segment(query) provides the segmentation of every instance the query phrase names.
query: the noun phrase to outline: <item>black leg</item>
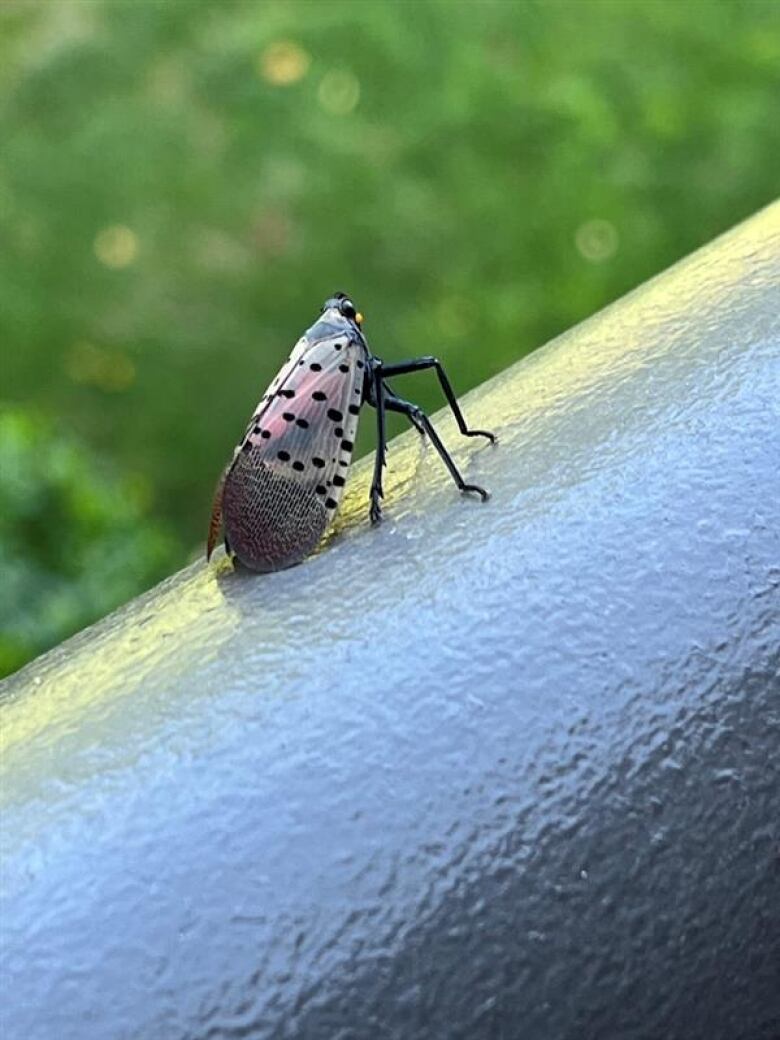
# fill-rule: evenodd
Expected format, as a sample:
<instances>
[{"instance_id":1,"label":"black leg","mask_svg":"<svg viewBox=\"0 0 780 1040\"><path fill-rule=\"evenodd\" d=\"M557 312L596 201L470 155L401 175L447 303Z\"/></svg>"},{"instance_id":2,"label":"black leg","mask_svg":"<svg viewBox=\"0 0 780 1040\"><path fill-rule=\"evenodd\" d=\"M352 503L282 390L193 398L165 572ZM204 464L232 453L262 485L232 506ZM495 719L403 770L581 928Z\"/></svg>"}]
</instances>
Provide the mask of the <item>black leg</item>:
<instances>
[{"instance_id":1,"label":"black leg","mask_svg":"<svg viewBox=\"0 0 780 1040\"><path fill-rule=\"evenodd\" d=\"M463 479L453 460L438 435L430 420L418 406L402 399L390 391L385 391L383 403L386 409L406 415L414 424L426 432L459 489L464 492L470 492L480 495L483 501L489 498L488 492L480 486L466 483ZM384 368L383 375L388 370Z\"/></svg>"},{"instance_id":2,"label":"black leg","mask_svg":"<svg viewBox=\"0 0 780 1040\"><path fill-rule=\"evenodd\" d=\"M477 430L470 430L468 427L448 378L441 363L436 357L426 356L420 358L388 365L383 365L383 377L387 378L435 368L441 387L458 425L461 434L468 437L483 436L495 444L496 440L495 435L489 431Z\"/></svg>"},{"instance_id":3,"label":"black leg","mask_svg":"<svg viewBox=\"0 0 780 1040\"><path fill-rule=\"evenodd\" d=\"M386 393L382 383L382 367L381 363L375 363L371 375L371 396L370 401L376 409L377 419L377 442L373 477L370 492L370 518L372 525L380 522L382 518L381 501L383 497L382 478L382 470L386 462L386 434L385 417Z\"/></svg>"},{"instance_id":4,"label":"black leg","mask_svg":"<svg viewBox=\"0 0 780 1040\"><path fill-rule=\"evenodd\" d=\"M423 423L419 420L415 414L404 413L411 423L423 438L426 434L426 429ZM404 400L398 396L392 389L388 383L383 381L383 385L385 393L385 401L386 409L389 408L388 401L391 399L398 401Z\"/></svg>"}]
</instances>

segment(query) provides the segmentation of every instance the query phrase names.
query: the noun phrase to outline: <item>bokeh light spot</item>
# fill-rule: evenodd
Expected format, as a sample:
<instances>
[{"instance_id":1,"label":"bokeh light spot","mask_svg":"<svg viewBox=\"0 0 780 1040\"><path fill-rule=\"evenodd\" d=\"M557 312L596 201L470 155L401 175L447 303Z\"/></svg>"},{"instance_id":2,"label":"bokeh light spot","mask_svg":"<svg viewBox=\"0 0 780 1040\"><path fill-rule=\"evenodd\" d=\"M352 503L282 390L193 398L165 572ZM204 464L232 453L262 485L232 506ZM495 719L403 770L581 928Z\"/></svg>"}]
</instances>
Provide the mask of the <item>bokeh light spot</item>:
<instances>
[{"instance_id":1,"label":"bokeh light spot","mask_svg":"<svg viewBox=\"0 0 780 1040\"><path fill-rule=\"evenodd\" d=\"M575 244L577 249L586 260L593 263L601 263L613 257L617 251L619 243L619 238L617 230L613 224L606 220L597 218L584 222L577 230L575 236Z\"/></svg>"},{"instance_id":2,"label":"bokeh light spot","mask_svg":"<svg viewBox=\"0 0 780 1040\"><path fill-rule=\"evenodd\" d=\"M133 360L121 351L102 348L86 341L79 341L72 345L65 358L65 369L70 379L77 384L94 386L105 392L113 393L125 391L135 382L136 370Z\"/></svg>"},{"instance_id":3,"label":"bokeh light spot","mask_svg":"<svg viewBox=\"0 0 780 1040\"><path fill-rule=\"evenodd\" d=\"M276 86L286 86L299 82L306 74L311 63L310 55L297 43L287 40L279 40L267 46L260 56L258 62L258 73L267 82Z\"/></svg>"},{"instance_id":4,"label":"bokeh light spot","mask_svg":"<svg viewBox=\"0 0 780 1040\"><path fill-rule=\"evenodd\" d=\"M258 214L253 223L252 230L252 239L259 254L268 258L276 258L284 256L289 250L292 242L293 226L285 214L277 210L268 210Z\"/></svg>"},{"instance_id":5,"label":"bokeh light spot","mask_svg":"<svg viewBox=\"0 0 780 1040\"><path fill-rule=\"evenodd\" d=\"M112 225L104 228L99 231L94 240L93 246L96 257L104 265L113 269L120 269L130 266L135 260L138 253L138 239L135 233L128 227L124 225Z\"/></svg>"},{"instance_id":6,"label":"bokeh light spot","mask_svg":"<svg viewBox=\"0 0 780 1040\"><path fill-rule=\"evenodd\" d=\"M342 69L334 69L324 75L318 87L318 101L323 109L333 115L349 115L356 107L360 98L360 84L355 75L348 70Z\"/></svg>"},{"instance_id":7,"label":"bokeh light spot","mask_svg":"<svg viewBox=\"0 0 780 1040\"><path fill-rule=\"evenodd\" d=\"M453 340L462 338L470 333L473 327L475 317L473 305L465 296L450 296L439 301L436 310L436 323L438 331L443 337Z\"/></svg>"}]
</instances>

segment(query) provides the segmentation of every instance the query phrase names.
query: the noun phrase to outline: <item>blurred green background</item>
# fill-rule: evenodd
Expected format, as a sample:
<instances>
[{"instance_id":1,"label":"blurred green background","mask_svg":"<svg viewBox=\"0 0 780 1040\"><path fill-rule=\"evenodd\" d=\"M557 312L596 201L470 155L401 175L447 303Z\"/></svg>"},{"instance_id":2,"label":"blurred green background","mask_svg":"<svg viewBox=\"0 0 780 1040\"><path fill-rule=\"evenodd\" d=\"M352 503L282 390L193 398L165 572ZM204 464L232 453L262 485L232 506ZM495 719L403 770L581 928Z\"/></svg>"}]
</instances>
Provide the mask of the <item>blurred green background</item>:
<instances>
[{"instance_id":1,"label":"blurred green background","mask_svg":"<svg viewBox=\"0 0 780 1040\"><path fill-rule=\"evenodd\" d=\"M0 338L3 403L0 412L0 674L17 666L184 563L204 539L214 481L266 384L327 293L346 288L367 316L366 332L376 351L391 360L428 351L442 355L460 392L491 375L770 201L776 195L780 134L780 3L604 3L180 2L49 2L0 6ZM440 404L434 380L421 377L412 394L427 408Z\"/></svg>"}]
</instances>

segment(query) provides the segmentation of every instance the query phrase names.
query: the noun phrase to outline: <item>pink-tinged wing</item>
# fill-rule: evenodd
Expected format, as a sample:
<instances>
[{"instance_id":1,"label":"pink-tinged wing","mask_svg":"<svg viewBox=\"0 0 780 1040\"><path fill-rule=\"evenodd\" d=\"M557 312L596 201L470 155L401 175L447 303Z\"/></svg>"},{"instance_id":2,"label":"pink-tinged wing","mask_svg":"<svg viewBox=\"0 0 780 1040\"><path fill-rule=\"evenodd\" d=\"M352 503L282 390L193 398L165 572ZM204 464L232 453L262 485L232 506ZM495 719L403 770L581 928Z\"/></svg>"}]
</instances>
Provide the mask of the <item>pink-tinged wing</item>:
<instances>
[{"instance_id":1,"label":"pink-tinged wing","mask_svg":"<svg viewBox=\"0 0 780 1040\"><path fill-rule=\"evenodd\" d=\"M232 547L243 562L257 570L275 570L299 561L314 548L338 510L352 456L359 417L365 368L365 349L343 333L311 343L304 336L260 403L239 447L226 479L223 500L225 527Z\"/></svg>"}]
</instances>

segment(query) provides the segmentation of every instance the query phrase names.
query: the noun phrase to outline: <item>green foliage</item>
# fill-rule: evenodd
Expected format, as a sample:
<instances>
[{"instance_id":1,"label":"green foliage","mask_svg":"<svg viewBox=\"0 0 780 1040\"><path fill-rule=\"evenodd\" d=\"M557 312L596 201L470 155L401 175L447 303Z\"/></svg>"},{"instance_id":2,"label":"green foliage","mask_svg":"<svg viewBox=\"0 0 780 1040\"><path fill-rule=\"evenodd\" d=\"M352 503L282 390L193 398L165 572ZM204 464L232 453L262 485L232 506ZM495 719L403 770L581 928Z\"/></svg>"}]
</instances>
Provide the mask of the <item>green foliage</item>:
<instances>
[{"instance_id":1,"label":"green foliage","mask_svg":"<svg viewBox=\"0 0 780 1040\"><path fill-rule=\"evenodd\" d=\"M71 437L63 436L50 417L7 408L0 410L0 565L3 587L0 602L0 675L8 673L42 650L92 621L163 576L177 560L175 542L148 515L142 486L127 479L120 480L103 475L96 460Z\"/></svg>"},{"instance_id":2,"label":"green foliage","mask_svg":"<svg viewBox=\"0 0 780 1040\"><path fill-rule=\"evenodd\" d=\"M367 316L366 332L377 352L391 359L432 351L444 357L459 391L479 382L765 204L776 195L780 129L780 5L773 3L511 3L364 2L164 3L58 2L0 7L0 326L4 391L12 401L32 404L124 471L143 474L184 544L201 539L216 476L268 380L326 295L337 289L349 290ZM421 380L412 393L427 408L439 403L434 381ZM34 571L39 546L26 545Z\"/></svg>"}]
</instances>

